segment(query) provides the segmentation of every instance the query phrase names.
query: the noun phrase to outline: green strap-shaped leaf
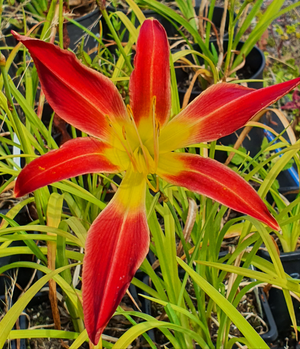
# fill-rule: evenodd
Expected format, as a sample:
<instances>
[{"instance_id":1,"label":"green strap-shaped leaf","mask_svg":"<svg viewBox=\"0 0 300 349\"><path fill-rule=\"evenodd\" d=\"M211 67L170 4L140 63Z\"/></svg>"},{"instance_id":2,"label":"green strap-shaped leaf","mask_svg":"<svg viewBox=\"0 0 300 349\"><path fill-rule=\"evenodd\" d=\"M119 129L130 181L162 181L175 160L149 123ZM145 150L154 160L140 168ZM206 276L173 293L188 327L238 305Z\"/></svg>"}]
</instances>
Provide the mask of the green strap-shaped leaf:
<instances>
[{"instance_id":1,"label":"green strap-shaped leaf","mask_svg":"<svg viewBox=\"0 0 300 349\"><path fill-rule=\"evenodd\" d=\"M84 247L78 238L69 233L64 231L57 228L50 227L39 225L28 225L24 226L20 226L9 228L5 228L7 229L0 230L0 236L7 234L12 233L18 232L26 230L27 231L38 231L46 233L48 232L56 234L64 237L70 241L81 247Z\"/></svg>"},{"instance_id":2,"label":"green strap-shaped leaf","mask_svg":"<svg viewBox=\"0 0 300 349\"><path fill-rule=\"evenodd\" d=\"M82 246L85 246L85 242L87 237L87 231L78 218L74 217L71 217L65 221L75 234L81 242Z\"/></svg>"},{"instance_id":3,"label":"green strap-shaped leaf","mask_svg":"<svg viewBox=\"0 0 300 349\"><path fill-rule=\"evenodd\" d=\"M280 277L253 270L221 263L205 261L194 261L197 263L208 266L212 267L232 273L258 280L264 283L272 284L280 287L285 288L296 293L300 293L300 285L297 283Z\"/></svg>"},{"instance_id":4,"label":"green strap-shaped leaf","mask_svg":"<svg viewBox=\"0 0 300 349\"><path fill-rule=\"evenodd\" d=\"M34 330L30 330L26 329L27 330L14 330L10 331L9 338L10 339L17 339L38 338L49 338L70 339L75 339L79 337L80 336L78 333L74 332L69 332L61 330L45 329Z\"/></svg>"},{"instance_id":5,"label":"green strap-shaped leaf","mask_svg":"<svg viewBox=\"0 0 300 349\"><path fill-rule=\"evenodd\" d=\"M165 328L178 332L188 336L193 339L204 349L209 349L209 346L206 344L201 335L191 330L178 325L173 324L166 322L156 320L152 318L152 319L132 327L117 341L113 347L113 349L127 348L129 344L139 336L153 328L157 328L163 330ZM174 340L172 344L174 348L183 349L180 347L178 347L178 343ZM131 314L134 312L125 312L128 314L137 316L137 314ZM268 348L267 346L260 348Z\"/></svg>"},{"instance_id":6,"label":"green strap-shaped leaf","mask_svg":"<svg viewBox=\"0 0 300 349\"><path fill-rule=\"evenodd\" d=\"M53 227L57 228L59 226L61 219L62 208L64 196L57 193L52 193L50 196L49 201L47 207L47 225Z\"/></svg>"},{"instance_id":7,"label":"green strap-shaped leaf","mask_svg":"<svg viewBox=\"0 0 300 349\"><path fill-rule=\"evenodd\" d=\"M247 321L229 301L225 298L211 285L202 277L195 272L194 270L184 263L181 259L177 257L177 262L190 276L203 291L221 308L245 337L249 343L249 347L254 348L268 348L268 346L254 329Z\"/></svg>"},{"instance_id":8,"label":"green strap-shaped leaf","mask_svg":"<svg viewBox=\"0 0 300 349\"><path fill-rule=\"evenodd\" d=\"M69 265L58 269L51 272L46 267L49 273L43 277L39 280L25 292L22 296L10 309L3 318L0 323L0 334L1 332L0 341L0 347L3 347L7 339L9 339L9 334L15 323L22 312L27 305L34 296L51 278L53 278L66 269L71 267L75 265ZM15 263L15 265L19 267L24 266L28 264L35 264L33 263Z\"/></svg>"},{"instance_id":9,"label":"green strap-shaped leaf","mask_svg":"<svg viewBox=\"0 0 300 349\"><path fill-rule=\"evenodd\" d=\"M15 216L19 211L21 206L25 206L24 205L18 206L20 205L16 205L13 209L8 212L7 215L0 214L0 218L1 217L6 221L3 225L3 230L9 224L13 227L23 228L22 230L17 232L17 234L20 234L26 236L27 234L25 230L25 226L20 227L19 224L12 219L10 217L14 218ZM32 240L27 240L23 239L24 243L29 247L34 255L39 259L45 263L47 263L47 259L40 251L40 250ZM11 243L5 243L1 245L1 250L7 248L7 246ZM25 200L21 203L25 203L25 205L30 202L34 200L31 198L32 199Z\"/></svg>"}]
</instances>

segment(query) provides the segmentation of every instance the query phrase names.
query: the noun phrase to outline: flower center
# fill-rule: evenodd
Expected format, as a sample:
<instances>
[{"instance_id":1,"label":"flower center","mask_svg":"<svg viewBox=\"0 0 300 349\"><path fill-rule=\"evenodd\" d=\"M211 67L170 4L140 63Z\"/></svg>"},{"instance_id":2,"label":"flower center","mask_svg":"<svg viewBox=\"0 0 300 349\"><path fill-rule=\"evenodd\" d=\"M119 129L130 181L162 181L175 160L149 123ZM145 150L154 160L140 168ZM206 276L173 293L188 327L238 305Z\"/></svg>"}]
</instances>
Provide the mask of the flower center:
<instances>
[{"instance_id":1,"label":"flower center","mask_svg":"<svg viewBox=\"0 0 300 349\"><path fill-rule=\"evenodd\" d=\"M154 156L153 158L148 149L144 144L141 138L136 124L133 116L132 109L127 105L127 110L129 118L131 122L137 137L139 145L134 151L135 152L130 151L130 158L133 166L136 171L143 174L150 188L155 191L158 191L158 179L156 176L156 189L152 186L147 177L150 174L155 174L157 168L159 153L158 145L159 129L159 125L156 121L155 113L156 103L156 99L154 96L152 103L152 117L153 139L153 152Z\"/></svg>"},{"instance_id":2,"label":"flower center","mask_svg":"<svg viewBox=\"0 0 300 349\"><path fill-rule=\"evenodd\" d=\"M156 177L156 187L155 189L148 179L148 174L156 174L159 156L159 140L160 126L155 117L156 101L156 97L153 97L152 106L152 116L150 126L152 126L152 135L146 140L142 140L137 126L134 119L131 107L127 104L127 113L129 123L124 123L126 124L116 126L110 119L108 115L105 115L117 139L119 144L126 152L130 160L134 170L144 175L145 179L152 190L158 191L158 177ZM144 145L146 141L147 146Z\"/></svg>"}]
</instances>

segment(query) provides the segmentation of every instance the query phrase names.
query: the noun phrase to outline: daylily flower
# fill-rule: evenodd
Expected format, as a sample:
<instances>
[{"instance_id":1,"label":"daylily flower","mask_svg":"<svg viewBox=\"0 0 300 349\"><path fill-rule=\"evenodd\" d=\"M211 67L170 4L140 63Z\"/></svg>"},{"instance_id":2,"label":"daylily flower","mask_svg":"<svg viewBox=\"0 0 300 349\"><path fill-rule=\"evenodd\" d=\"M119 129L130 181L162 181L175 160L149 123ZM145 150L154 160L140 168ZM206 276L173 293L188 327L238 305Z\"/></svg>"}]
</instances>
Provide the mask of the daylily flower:
<instances>
[{"instance_id":1,"label":"daylily flower","mask_svg":"<svg viewBox=\"0 0 300 349\"><path fill-rule=\"evenodd\" d=\"M28 49L36 65L42 88L49 103L57 114L66 121L91 136L68 141L60 149L51 151L28 164L17 177L15 195L19 197L56 181L88 173L125 173L122 183L111 201L91 225L86 242L83 269L83 305L86 328L91 341L96 344L147 253L149 245L149 233L146 216L145 199L147 185L154 190L157 184L151 184L148 175L153 175L170 183L207 196L233 209L252 216L276 230L280 229L277 223L253 188L232 170L212 159L173 151L193 144L215 140L231 133L244 125L249 119L287 93L300 83L300 78L260 90L256 90L233 84L219 83L206 90L175 117L171 119L171 98L168 42L164 28L155 20L146 20L140 28L134 64L135 68L130 78L130 105L125 106L117 89L108 78L82 65L73 54L48 43L13 33Z\"/></svg>"}]
</instances>

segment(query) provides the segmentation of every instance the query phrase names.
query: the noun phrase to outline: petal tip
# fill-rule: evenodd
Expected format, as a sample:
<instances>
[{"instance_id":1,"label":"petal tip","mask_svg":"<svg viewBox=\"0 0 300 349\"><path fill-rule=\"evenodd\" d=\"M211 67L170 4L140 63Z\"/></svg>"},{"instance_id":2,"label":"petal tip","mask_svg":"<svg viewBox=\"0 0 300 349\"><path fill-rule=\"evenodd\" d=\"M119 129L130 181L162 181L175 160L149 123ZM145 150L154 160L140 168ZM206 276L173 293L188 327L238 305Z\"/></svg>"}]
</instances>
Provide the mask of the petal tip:
<instances>
[{"instance_id":1,"label":"petal tip","mask_svg":"<svg viewBox=\"0 0 300 349\"><path fill-rule=\"evenodd\" d=\"M278 223L275 218L271 216L272 219L271 220L268 224L268 226L275 230L275 231L279 231L281 229Z\"/></svg>"},{"instance_id":2,"label":"petal tip","mask_svg":"<svg viewBox=\"0 0 300 349\"><path fill-rule=\"evenodd\" d=\"M20 192L15 190L14 191L14 197L17 198L21 197Z\"/></svg>"},{"instance_id":3,"label":"petal tip","mask_svg":"<svg viewBox=\"0 0 300 349\"><path fill-rule=\"evenodd\" d=\"M90 334L89 337L92 343L96 346L98 343L100 339L100 337L102 334L105 328L106 327L101 327L101 328L97 330L93 333Z\"/></svg>"},{"instance_id":4,"label":"petal tip","mask_svg":"<svg viewBox=\"0 0 300 349\"><path fill-rule=\"evenodd\" d=\"M21 41L22 36L20 34L13 30L11 30L11 33L14 37L15 38L20 41Z\"/></svg>"},{"instance_id":5,"label":"petal tip","mask_svg":"<svg viewBox=\"0 0 300 349\"><path fill-rule=\"evenodd\" d=\"M21 187L20 189L18 178L15 182L14 193L14 197L18 198L23 196L24 194L22 192Z\"/></svg>"}]
</instances>

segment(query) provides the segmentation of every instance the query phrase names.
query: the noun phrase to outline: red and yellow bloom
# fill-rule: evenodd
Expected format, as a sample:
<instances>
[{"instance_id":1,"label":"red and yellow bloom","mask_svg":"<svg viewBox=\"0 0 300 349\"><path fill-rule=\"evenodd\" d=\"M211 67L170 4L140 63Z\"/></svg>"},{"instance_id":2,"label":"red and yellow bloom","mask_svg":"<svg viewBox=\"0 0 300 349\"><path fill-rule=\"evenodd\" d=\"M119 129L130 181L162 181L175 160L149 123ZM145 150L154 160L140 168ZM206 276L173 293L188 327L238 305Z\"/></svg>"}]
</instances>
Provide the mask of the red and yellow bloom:
<instances>
[{"instance_id":1,"label":"red and yellow bloom","mask_svg":"<svg viewBox=\"0 0 300 349\"><path fill-rule=\"evenodd\" d=\"M128 287L132 278L148 252L149 236L145 206L145 198L149 174L154 174L171 183L205 195L227 206L256 218L277 230L279 226L253 188L234 172L216 161L195 155L173 152L174 150L204 141L211 141L231 133L245 124L250 118L300 84L300 78L260 90L255 90L237 85L222 83L210 87L171 120L171 98L168 41L163 27L155 20L146 20L141 27L134 64L135 68L130 79L130 105L126 107L117 89L108 78L82 65L73 54L45 42L14 34L28 49L35 63L45 96L56 113L63 119L91 136L68 141L60 149L51 151L30 163L19 174L15 189L16 196L21 196L53 182L87 173L107 172L114 173L125 171L125 176L114 198L93 223L87 236L83 272L83 304L86 328L92 342L96 343Z\"/></svg>"}]
</instances>

